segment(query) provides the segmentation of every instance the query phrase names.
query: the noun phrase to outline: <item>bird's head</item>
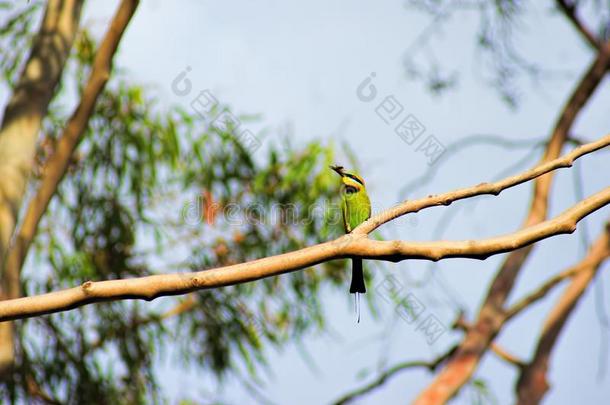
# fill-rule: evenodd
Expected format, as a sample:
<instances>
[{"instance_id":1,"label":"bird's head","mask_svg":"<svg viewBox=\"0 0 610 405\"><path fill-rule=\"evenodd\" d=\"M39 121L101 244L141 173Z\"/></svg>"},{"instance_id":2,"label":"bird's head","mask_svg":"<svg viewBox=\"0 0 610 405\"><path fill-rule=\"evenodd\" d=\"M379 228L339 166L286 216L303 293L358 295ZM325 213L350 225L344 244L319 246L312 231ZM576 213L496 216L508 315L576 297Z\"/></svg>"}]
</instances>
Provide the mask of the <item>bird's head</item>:
<instances>
[{"instance_id":1,"label":"bird's head","mask_svg":"<svg viewBox=\"0 0 610 405\"><path fill-rule=\"evenodd\" d=\"M341 176L341 180L347 194L351 194L359 191L365 188L365 184L363 179L358 175L354 173L346 171L342 166L330 166L330 168L336 172Z\"/></svg>"}]
</instances>

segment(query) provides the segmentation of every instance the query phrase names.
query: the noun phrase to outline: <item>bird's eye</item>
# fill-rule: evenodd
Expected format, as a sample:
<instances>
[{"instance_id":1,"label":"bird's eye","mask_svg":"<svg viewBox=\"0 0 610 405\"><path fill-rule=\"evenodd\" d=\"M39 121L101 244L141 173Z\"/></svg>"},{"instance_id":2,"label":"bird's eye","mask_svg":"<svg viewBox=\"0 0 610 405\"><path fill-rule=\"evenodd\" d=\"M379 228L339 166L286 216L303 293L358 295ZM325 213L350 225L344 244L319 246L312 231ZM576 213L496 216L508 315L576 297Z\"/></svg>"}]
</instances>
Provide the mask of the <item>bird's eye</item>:
<instances>
[{"instance_id":1,"label":"bird's eye","mask_svg":"<svg viewBox=\"0 0 610 405\"><path fill-rule=\"evenodd\" d=\"M351 194L357 192L357 189L355 187L351 186L346 186L345 188L345 192L348 194Z\"/></svg>"}]
</instances>

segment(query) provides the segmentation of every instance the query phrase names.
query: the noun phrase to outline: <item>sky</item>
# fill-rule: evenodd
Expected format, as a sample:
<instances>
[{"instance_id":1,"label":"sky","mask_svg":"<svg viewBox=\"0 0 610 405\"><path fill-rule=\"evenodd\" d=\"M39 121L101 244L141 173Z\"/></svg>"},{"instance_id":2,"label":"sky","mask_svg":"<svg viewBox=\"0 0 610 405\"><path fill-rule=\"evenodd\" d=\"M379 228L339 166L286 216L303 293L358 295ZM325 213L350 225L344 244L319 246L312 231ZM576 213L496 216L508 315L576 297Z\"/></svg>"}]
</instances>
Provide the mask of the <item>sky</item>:
<instances>
[{"instance_id":1,"label":"sky","mask_svg":"<svg viewBox=\"0 0 610 405\"><path fill-rule=\"evenodd\" d=\"M241 114L261 114L259 122L246 124L255 135L266 129L261 151L288 133L299 145L318 138L339 145L346 141L356 154L376 212L402 200L402 187L431 168L417 141L409 146L376 112L381 100L390 96L403 107L399 118L414 117L425 129L421 139L431 136L444 147L474 134L495 135L524 142L545 139L577 78L593 57L565 19L552 12L551 2L535 2L521 18L514 35L515 46L526 59L549 69L538 81L519 79L520 103L516 110L509 108L490 87L488 63L474 45L479 20L475 13L463 11L439 22L399 1L207 1L142 2L122 42L116 65L128 69L133 80L150 86L163 105L180 104L188 108L197 92L206 90ZM330 291L323 297L332 333L311 337L280 352L269 351L272 374L264 375L261 391L276 404L327 403L368 382L378 370L403 360L432 360L462 336L448 330L430 345L418 324L399 317L392 304L383 302L378 321L365 311L359 324L355 322L351 300ZM388 281L401 288L401 293L422 303L424 315L448 327L453 320L452 304L464 306L471 321L503 256L495 256L484 261L453 259L434 264L413 261L373 268L376 273L371 287L381 294ZM484 197L418 213L383 228L394 239L476 239L507 233L518 229L527 211L531 186L524 185L506 191L496 197ZM598 377L602 343L594 289L587 291L561 337L552 358L549 379L551 387L546 404L601 403L610 395L610 376ZM538 157L529 146L510 150L491 145L479 145L443 156L432 179L407 198L416 198L496 179L502 174L513 174L535 164ZM577 262L584 252L580 241L585 233L581 226L577 233L540 242L511 295L511 303L557 272ZM211 392L230 403L243 403L250 396L240 382L232 379L222 391L216 393L213 381L196 370L182 370L168 354L157 371L164 389L174 401ZM546 312L561 293L559 288L541 303L509 323L496 341L515 355L528 358ZM356 403L408 403L434 376L423 369L401 373ZM404 57L437 62L444 70L460 72L456 87L441 96L429 93L421 81L407 80ZM610 125L606 107L610 101L609 83L606 79L575 124L575 134L589 140L605 135ZM475 375L485 381L499 404L511 403L517 372L491 355L485 357ZM606 152L583 158L577 165L585 180L585 196L605 188L610 167ZM575 202L572 172L562 171L555 178L550 215L557 215ZM103 32L118 2L88 2L83 21L95 32ZM607 206L587 220L586 237L595 238L610 211ZM184 96L172 90L172 82L186 69L193 90ZM356 89L371 75L378 96L372 101L363 101ZM466 387L453 403L472 403L474 390ZM448 209L453 219L441 235L435 229ZM602 269L601 282L610 286L610 275ZM530 153L530 159L518 168L511 167ZM422 47L421 34L431 32Z\"/></svg>"}]
</instances>

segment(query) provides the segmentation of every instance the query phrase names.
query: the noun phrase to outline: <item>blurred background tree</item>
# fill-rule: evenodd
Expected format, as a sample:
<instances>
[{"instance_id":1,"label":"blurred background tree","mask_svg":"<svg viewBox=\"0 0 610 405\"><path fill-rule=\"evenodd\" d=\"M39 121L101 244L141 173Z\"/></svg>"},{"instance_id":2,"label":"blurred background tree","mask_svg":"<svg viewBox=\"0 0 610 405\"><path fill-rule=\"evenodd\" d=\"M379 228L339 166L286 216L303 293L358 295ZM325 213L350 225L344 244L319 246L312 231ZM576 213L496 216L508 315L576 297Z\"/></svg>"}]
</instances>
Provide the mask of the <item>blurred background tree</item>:
<instances>
[{"instance_id":1,"label":"blurred background tree","mask_svg":"<svg viewBox=\"0 0 610 405\"><path fill-rule=\"evenodd\" d=\"M265 150L266 158L254 161L250 150L231 129L214 125L213 119L230 107L218 106L203 117L178 107L159 108L154 90L131 81L130 74L117 67L98 98L81 141L54 196L39 225L31 260L20 278L24 295L39 294L91 280L113 279L218 266L293 250L341 235L340 216L328 206L337 189L336 177L326 168L335 161L333 145L315 142L296 147L289 140ZM34 401L70 403L144 403L161 401L163 393L153 370L157 356L176 342L183 362L210 371L220 379L227 373L247 373L250 378L265 361L265 347L279 346L306 333L324 331L324 312L317 297L324 285L346 287L343 262L331 262L306 271L257 283L200 292L150 305L127 301L98 305L62 314L16 322L15 363L2 381L2 401ZM37 193L46 164L55 151L76 100L81 97L100 44L84 26L79 28L59 86L42 122L33 176L26 191L30 196ZM39 2L23 3L3 2L2 52L0 60L4 80L14 88L30 51L45 4ZM241 116L244 123L255 118Z\"/></svg>"},{"instance_id":2,"label":"blurred background tree","mask_svg":"<svg viewBox=\"0 0 610 405\"><path fill-rule=\"evenodd\" d=\"M40 120L40 130L34 130L36 157L19 211L23 219L48 182L47 178L73 123L80 120L82 131L73 130L74 152L64 156L64 168L36 227L27 260L17 266L19 288L10 285L11 269L2 272L4 296L41 294L92 280L116 279L216 267L290 251L337 237L342 233L336 176L327 167L340 159L357 168L359 164L348 144L320 140L297 142L285 135L280 143L266 144L252 157L261 141L272 134L260 130L250 138L239 137L233 125L219 125L217 117L230 116L243 123L261 122L260 116L235 114L230 106L220 103L200 114L180 106L169 106L161 102L156 88L136 82L136 74L116 65L91 96L88 85L95 86L97 60L111 62L116 49L104 48L105 41L119 43L139 3L123 0L111 25L121 28L98 38L80 20L81 2L0 2L0 68L4 82L12 95L7 107L23 91L32 91L23 81L28 63L39 56L59 65L60 84L46 83L52 94ZM270 348L281 349L290 343L300 345L306 335L332 333L321 295L327 289L347 292L346 263L343 259L279 277L146 303L126 300L87 306L67 312L14 322L14 333L1 334L3 348L14 345L9 362L3 364L0 396L8 402L83 403L144 403L165 401L164 383L157 371L161 357L171 354L179 365L205 371L221 385L228 375L242 383L256 401L268 402L258 387L262 373L272 373L273 364L267 363ZM552 67L538 66L521 56L511 40L527 4L513 1L458 2L412 1L406 6L431 15L431 29L415 40L403 63L408 77L423 80L429 90L437 95L457 87L461 72L438 62L429 40L454 13L475 12L482 21L474 39L482 56L482 75L510 108L518 109L524 76L535 82L558 72ZM593 41L584 34L589 46L603 57L609 19L607 7L600 1L569 3L557 2L556 8L578 27L577 10L593 16ZM44 37L53 11L71 15L76 24L65 61L45 47ZM526 147L538 153L547 144L543 138L522 142L480 137L447 145L448 152L487 142L509 147ZM430 182L440 164L431 167L421 178L402 180L401 198ZM474 379L471 386L480 398L492 398L484 380ZM578 109L582 108L606 73L606 60L602 71ZM366 296L373 315L377 307L374 289ZM580 142L568 126L564 130L572 144ZM463 308L452 302L449 309L456 317ZM449 220L440 218L439 229L445 229ZM84 102L92 108L81 117Z\"/></svg>"}]
</instances>

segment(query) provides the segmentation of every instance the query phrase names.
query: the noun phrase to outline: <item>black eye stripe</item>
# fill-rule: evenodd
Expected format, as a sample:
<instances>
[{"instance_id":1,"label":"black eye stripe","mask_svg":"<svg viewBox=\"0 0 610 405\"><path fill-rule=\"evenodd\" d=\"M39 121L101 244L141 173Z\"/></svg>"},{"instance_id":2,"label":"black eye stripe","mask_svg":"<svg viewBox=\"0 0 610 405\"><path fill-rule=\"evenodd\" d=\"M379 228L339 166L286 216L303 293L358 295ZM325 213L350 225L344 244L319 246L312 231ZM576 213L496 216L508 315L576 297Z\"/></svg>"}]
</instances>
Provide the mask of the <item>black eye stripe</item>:
<instances>
[{"instance_id":1,"label":"black eye stripe","mask_svg":"<svg viewBox=\"0 0 610 405\"><path fill-rule=\"evenodd\" d=\"M360 184L364 186L363 182L360 179L353 175L348 173L345 173L346 176L354 180Z\"/></svg>"}]
</instances>

